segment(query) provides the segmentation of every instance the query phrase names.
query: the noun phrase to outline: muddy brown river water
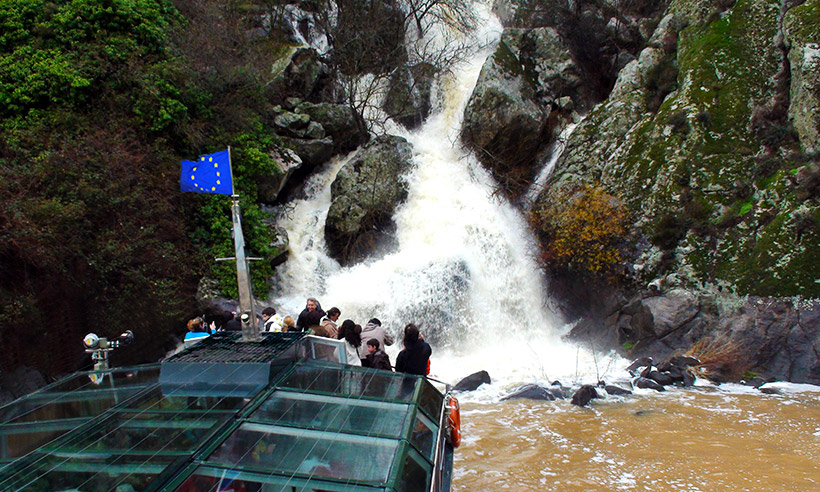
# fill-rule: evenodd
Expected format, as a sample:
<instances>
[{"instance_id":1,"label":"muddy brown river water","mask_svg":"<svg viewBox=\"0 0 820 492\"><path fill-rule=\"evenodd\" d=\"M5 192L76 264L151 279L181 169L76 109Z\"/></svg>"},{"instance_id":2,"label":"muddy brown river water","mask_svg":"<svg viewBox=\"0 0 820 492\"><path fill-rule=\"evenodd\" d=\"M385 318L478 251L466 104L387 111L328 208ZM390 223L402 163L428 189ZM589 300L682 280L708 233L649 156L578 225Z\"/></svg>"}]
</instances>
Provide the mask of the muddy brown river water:
<instances>
[{"instance_id":1,"label":"muddy brown river water","mask_svg":"<svg viewBox=\"0 0 820 492\"><path fill-rule=\"evenodd\" d=\"M517 492L530 491L753 492L820 491L820 393L817 387L795 391L792 386L778 395L767 395L732 385L671 391L664 394L639 394L624 399L594 400L590 408L573 407L568 401L543 402L524 400L497 402L469 401L470 397L462 397L462 425L465 438L456 453L454 490L463 492L506 491Z\"/></svg>"}]
</instances>

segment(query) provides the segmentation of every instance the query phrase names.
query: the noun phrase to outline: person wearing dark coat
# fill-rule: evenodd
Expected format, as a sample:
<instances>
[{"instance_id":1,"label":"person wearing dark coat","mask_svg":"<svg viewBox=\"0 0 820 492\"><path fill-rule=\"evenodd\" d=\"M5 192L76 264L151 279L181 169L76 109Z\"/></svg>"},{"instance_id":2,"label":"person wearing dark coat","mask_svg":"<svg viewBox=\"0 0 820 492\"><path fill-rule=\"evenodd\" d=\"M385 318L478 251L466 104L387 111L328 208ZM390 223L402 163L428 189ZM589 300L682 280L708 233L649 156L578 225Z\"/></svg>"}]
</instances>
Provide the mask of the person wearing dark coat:
<instances>
[{"instance_id":1,"label":"person wearing dark coat","mask_svg":"<svg viewBox=\"0 0 820 492\"><path fill-rule=\"evenodd\" d=\"M367 367L392 371L392 366L389 359L389 356L379 348L379 342L375 339L371 339L366 342L368 354L362 361L362 366Z\"/></svg>"},{"instance_id":2,"label":"person wearing dark coat","mask_svg":"<svg viewBox=\"0 0 820 492\"><path fill-rule=\"evenodd\" d=\"M417 327L412 323L405 326L404 337L404 348L397 356L395 368L397 372L426 376L427 372L428 362L432 352L430 345L425 342L421 336Z\"/></svg>"},{"instance_id":3,"label":"person wearing dark coat","mask_svg":"<svg viewBox=\"0 0 820 492\"><path fill-rule=\"evenodd\" d=\"M226 321L224 328L225 331L242 331L242 326L241 321L234 315L236 314L227 310L224 314Z\"/></svg>"},{"instance_id":4,"label":"person wearing dark coat","mask_svg":"<svg viewBox=\"0 0 820 492\"><path fill-rule=\"evenodd\" d=\"M306 303L306 307L300 314L297 319L296 323L297 331L306 331L308 327L307 322L307 317L309 313L313 311L317 311L321 314L320 319L327 315L322 309L320 304L318 300L314 298L308 298Z\"/></svg>"}]
</instances>

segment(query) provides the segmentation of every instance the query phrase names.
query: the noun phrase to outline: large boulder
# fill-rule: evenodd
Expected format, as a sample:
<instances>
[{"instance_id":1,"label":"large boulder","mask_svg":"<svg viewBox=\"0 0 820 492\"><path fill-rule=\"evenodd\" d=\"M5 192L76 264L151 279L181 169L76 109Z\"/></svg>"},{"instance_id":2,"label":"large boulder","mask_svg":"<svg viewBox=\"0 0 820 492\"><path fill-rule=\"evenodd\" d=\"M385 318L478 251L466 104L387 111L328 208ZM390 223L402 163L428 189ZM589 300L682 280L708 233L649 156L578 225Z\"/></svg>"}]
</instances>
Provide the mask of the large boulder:
<instances>
[{"instance_id":1,"label":"large boulder","mask_svg":"<svg viewBox=\"0 0 820 492\"><path fill-rule=\"evenodd\" d=\"M395 136L381 136L370 142L360 152L341 168L331 186L332 199L325 225L325 236L329 254L343 265L354 263L393 250L395 246L393 214L395 210L407 197L409 187L403 177L412 165L412 148L404 138Z\"/></svg>"},{"instance_id":2,"label":"large boulder","mask_svg":"<svg viewBox=\"0 0 820 492\"><path fill-rule=\"evenodd\" d=\"M552 401L564 397L563 389L558 386L548 388L533 384L528 384L515 389L509 394L501 398L501 401L504 401L514 399L526 399Z\"/></svg>"},{"instance_id":3,"label":"large boulder","mask_svg":"<svg viewBox=\"0 0 820 492\"><path fill-rule=\"evenodd\" d=\"M383 105L385 112L392 118L409 129L415 129L427 118L431 109L431 93L436 72L435 67L427 62L407 67L400 67L391 76L388 90Z\"/></svg>"},{"instance_id":4,"label":"large boulder","mask_svg":"<svg viewBox=\"0 0 820 492\"><path fill-rule=\"evenodd\" d=\"M524 191L523 184L535 175L539 152L545 149L548 144L548 120L550 109L539 104L536 94L537 76L532 70L526 70L520 59L523 41L529 38L530 30L514 29L505 29L496 51L485 63L465 111L461 137L466 144L476 150L476 155L502 184L504 189L515 197Z\"/></svg>"},{"instance_id":5,"label":"large boulder","mask_svg":"<svg viewBox=\"0 0 820 492\"><path fill-rule=\"evenodd\" d=\"M598 398L598 394L594 386L590 385L582 385L573 395L571 400L571 404L583 407L587 406L592 399Z\"/></svg>"},{"instance_id":6,"label":"large boulder","mask_svg":"<svg viewBox=\"0 0 820 492\"><path fill-rule=\"evenodd\" d=\"M268 92L273 97L297 97L308 100L316 100L331 82L330 70L324 63L315 49L301 46L288 48L272 67L273 78L268 85Z\"/></svg>"},{"instance_id":7,"label":"large boulder","mask_svg":"<svg viewBox=\"0 0 820 492\"><path fill-rule=\"evenodd\" d=\"M275 202L285 185L296 170L300 168L302 164L302 160L295 152L290 149L284 148L278 148L270 154L278 168L278 172L274 174L262 177L257 180L257 192L260 203L271 204Z\"/></svg>"},{"instance_id":8,"label":"large boulder","mask_svg":"<svg viewBox=\"0 0 820 492\"><path fill-rule=\"evenodd\" d=\"M303 164L300 169L300 173L307 173L322 164L328 161L334 154L334 150L335 146L332 138L328 137L322 138L299 138L284 136L280 140L290 148L299 157Z\"/></svg>"},{"instance_id":9,"label":"large boulder","mask_svg":"<svg viewBox=\"0 0 820 492\"><path fill-rule=\"evenodd\" d=\"M361 116L348 105L328 103L321 103L315 104L305 101L296 104L294 113L308 115L311 121L320 124L326 134L332 138L334 154L348 152L367 142L369 136L364 122Z\"/></svg>"},{"instance_id":10,"label":"large boulder","mask_svg":"<svg viewBox=\"0 0 820 492\"><path fill-rule=\"evenodd\" d=\"M483 384L491 384L491 379L487 371L482 370L466 377L459 381L452 389L456 391L473 391Z\"/></svg>"},{"instance_id":11,"label":"large boulder","mask_svg":"<svg viewBox=\"0 0 820 492\"><path fill-rule=\"evenodd\" d=\"M661 339L673 332L687 325L699 312L699 305L697 296L692 292L682 289L675 289L662 296L656 296L643 299L642 303L652 315L654 334L657 338Z\"/></svg>"}]
</instances>

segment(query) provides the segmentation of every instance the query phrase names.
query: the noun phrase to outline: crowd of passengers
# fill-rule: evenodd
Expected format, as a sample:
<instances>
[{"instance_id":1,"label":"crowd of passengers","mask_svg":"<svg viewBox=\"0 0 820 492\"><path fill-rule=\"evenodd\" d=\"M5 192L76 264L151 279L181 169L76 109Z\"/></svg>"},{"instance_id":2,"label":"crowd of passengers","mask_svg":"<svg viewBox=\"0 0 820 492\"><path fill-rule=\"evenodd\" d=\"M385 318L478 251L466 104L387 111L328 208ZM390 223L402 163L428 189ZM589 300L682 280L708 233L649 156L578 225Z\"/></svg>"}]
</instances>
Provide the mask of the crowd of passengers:
<instances>
[{"instance_id":1,"label":"crowd of passengers","mask_svg":"<svg viewBox=\"0 0 820 492\"><path fill-rule=\"evenodd\" d=\"M394 338L382 327L379 319L373 317L363 327L349 319L339 322L342 313L338 307L332 307L325 312L317 299L308 297L305 308L294 321L292 316L281 317L273 307L267 307L262 312L263 332L290 331L302 331L312 335L334 339L343 340L347 355L347 364L393 371L394 367L383 348L394 344ZM430 345L426 343L417 326L412 323L405 326L402 343L403 347L396 358L395 371L424 376L429 373L429 361L432 351ZM190 342L205 338L218 331L241 331L242 327L241 322L233 312L225 312L223 324L219 325L214 321L207 325L202 316L189 321L185 341Z\"/></svg>"}]
</instances>

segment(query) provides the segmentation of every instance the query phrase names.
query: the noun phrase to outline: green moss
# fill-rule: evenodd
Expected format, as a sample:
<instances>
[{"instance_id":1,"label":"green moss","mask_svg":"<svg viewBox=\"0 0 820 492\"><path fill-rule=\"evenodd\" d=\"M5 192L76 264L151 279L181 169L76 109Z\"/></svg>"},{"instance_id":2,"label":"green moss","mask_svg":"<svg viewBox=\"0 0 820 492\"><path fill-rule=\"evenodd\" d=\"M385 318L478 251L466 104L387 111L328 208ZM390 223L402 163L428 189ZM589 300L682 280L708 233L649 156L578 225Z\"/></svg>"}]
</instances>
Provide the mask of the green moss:
<instances>
[{"instance_id":1,"label":"green moss","mask_svg":"<svg viewBox=\"0 0 820 492\"><path fill-rule=\"evenodd\" d=\"M786 18L786 24L789 37L793 40L801 42L817 42L817 33L820 32L820 0L809 0L802 4L791 8Z\"/></svg>"}]
</instances>

